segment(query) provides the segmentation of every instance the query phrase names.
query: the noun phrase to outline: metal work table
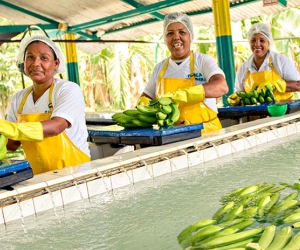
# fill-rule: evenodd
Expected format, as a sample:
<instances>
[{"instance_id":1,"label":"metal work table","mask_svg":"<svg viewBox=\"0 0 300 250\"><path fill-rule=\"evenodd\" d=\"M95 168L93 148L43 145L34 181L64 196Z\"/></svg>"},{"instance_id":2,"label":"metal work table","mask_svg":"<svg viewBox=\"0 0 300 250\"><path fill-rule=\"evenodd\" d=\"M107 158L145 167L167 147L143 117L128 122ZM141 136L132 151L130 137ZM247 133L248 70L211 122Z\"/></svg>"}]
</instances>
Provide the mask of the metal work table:
<instances>
[{"instance_id":1,"label":"metal work table","mask_svg":"<svg viewBox=\"0 0 300 250\"><path fill-rule=\"evenodd\" d=\"M88 130L90 141L97 144L130 145L145 145L156 146L180 141L195 138L201 136L201 129L203 129L203 124L180 125L178 126L173 126L165 128L156 129L150 128L125 129L118 131L110 131L106 128L102 130L100 126L88 126Z\"/></svg>"},{"instance_id":2,"label":"metal work table","mask_svg":"<svg viewBox=\"0 0 300 250\"><path fill-rule=\"evenodd\" d=\"M247 117L248 121L250 120L251 116L260 116L261 118L265 117L270 116L267 109L267 106L272 104L274 103L263 103L265 104L257 105L233 106L218 108L218 117L221 119L229 118L230 119L240 119L244 117ZM300 100L292 100L294 101L290 101L286 102L288 106L287 110L287 114L295 112L300 110Z\"/></svg>"}]
</instances>

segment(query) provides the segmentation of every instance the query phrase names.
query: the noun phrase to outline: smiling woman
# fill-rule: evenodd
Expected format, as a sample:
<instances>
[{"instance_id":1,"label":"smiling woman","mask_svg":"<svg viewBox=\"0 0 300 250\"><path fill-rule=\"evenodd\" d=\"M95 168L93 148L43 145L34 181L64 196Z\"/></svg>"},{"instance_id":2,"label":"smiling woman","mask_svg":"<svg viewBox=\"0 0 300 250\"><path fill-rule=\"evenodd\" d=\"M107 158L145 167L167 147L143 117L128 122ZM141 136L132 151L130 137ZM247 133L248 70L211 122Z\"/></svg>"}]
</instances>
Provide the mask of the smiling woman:
<instances>
[{"instance_id":1,"label":"smiling woman","mask_svg":"<svg viewBox=\"0 0 300 250\"><path fill-rule=\"evenodd\" d=\"M217 117L217 113L216 98L220 97L228 92L228 87L224 76L224 72L220 69L214 59L207 55L191 51L191 44L193 40L193 26L190 17L185 14L176 12L166 15L163 24L163 30L164 40L172 56L164 60L156 65L148 83L142 95L144 101L144 96L150 99L158 99L162 97L170 97L174 102L178 104L181 114L177 124L187 124L204 123L204 129L201 133L217 130L222 128L221 124Z\"/></svg>"},{"instance_id":2,"label":"smiling woman","mask_svg":"<svg viewBox=\"0 0 300 250\"><path fill-rule=\"evenodd\" d=\"M31 79L33 85L18 92L12 97L12 101L7 116L7 120L0 120L0 133L8 138L7 149L13 151L17 150L22 144L26 157L33 170L34 174L60 169L65 167L90 161L90 154L87 139L87 130L85 122L85 104L80 87L75 83L53 77L55 74L64 72L65 68L65 64L63 54L53 41L45 36L32 36L22 40L18 57L17 62L20 71Z\"/></svg>"},{"instance_id":3,"label":"smiling woman","mask_svg":"<svg viewBox=\"0 0 300 250\"><path fill-rule=\"evenodd\" d=\"M288 100L292 99L293 93L295 91L300 91L300 76L293 63L293 62L284 55L273 51L271 49L273 42L271 31L268 25L263 23L255 23L250 29L248 33L248 39L252 54L249 58L240 68L237 73L235 84L235 92L245 91L248 92L252 91L257 88L258 92L265 88L266 85L270 85L274 88L274 93L276 101L283 100Z\"/></svg>"}]
</instances>

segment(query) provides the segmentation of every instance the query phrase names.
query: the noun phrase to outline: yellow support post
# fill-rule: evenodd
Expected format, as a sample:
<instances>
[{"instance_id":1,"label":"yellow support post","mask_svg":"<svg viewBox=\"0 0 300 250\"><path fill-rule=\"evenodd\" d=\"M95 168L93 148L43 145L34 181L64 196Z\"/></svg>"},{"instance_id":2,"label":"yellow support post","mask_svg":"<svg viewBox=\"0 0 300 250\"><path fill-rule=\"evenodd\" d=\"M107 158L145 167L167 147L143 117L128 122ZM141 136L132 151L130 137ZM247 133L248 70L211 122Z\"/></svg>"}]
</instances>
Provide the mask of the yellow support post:
<instances>
[{"instance_id":1,"label":"yellow support post","mask_svg":"<svg viewBox=\"0 0 300 250\"><path fill-rule=\"evenodd\" d=\"M234 57L232 40L232 36L230 18L230 6L228 0L212 0L212 6L214 17L214 23L216 39L216 45L217 49L218 61L220 66L223 70L225 74L229 89L228 95L223 96L223 102L226 107L227 103L227 96L234 92L234 85L236 72L235 71Z\"/></svg>"},{"instance_id":2,"label":"yellow support post","mask_svg":"<svg viewBox=\"0 0 300 250\"><path fill-rule=\"evenodd\" d=\"M80 82L78 70L78 64L77 62L78 60L76 47L76 43L66 42L65 45L66 50L67 68L68 80L76 83L80 86ZM75 36L74 33L66 33L65 36L65 40L75 40Z\"/></svg>"}]
</instances>

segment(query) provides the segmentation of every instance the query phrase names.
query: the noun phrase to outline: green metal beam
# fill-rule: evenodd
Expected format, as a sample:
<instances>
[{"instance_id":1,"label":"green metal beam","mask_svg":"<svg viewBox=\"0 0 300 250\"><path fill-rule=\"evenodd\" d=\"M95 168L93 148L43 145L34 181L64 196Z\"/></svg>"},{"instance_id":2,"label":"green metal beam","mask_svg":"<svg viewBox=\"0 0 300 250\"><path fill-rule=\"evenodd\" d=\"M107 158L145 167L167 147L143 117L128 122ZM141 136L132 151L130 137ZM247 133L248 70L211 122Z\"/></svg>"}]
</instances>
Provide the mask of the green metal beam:
<instances>
[{"instance_id":1,"label":"green metal beam","mask_svg":"<svg viewBox=\"0 0 300 250\"><path fill-rule=\"evenodd\" d=\"M92 21L69 27L68 32L75 32L80 31L84 29L87 29L109 23L119 21L144 14L148 14L156 11L162 9L166 8L186 2L193 1L191 0L174 0L172 1L165 1L159 2L145 6L136 9L121 13L113 15L107 17Z\"/></svg>"},{"instance_id":2,"label":"green metal beam","mask_svg":"<svg viewBox=\"0 0 300 250\"><path fill-rule=\"evenodd\" d=\"M123 31L153 23L160 21L164 18L164 15L161 15L157 10L180 4L191 0L165 1L150 5L145 6L133 0L121 0L137 8L133 10L93 21L69 27L68 27L67 31L63 32L58 30L58 25L59 23L50 19L30 11L24 9L17 6L4 1L0 0L0 5L2 5L27 14L51 24L38 24L38 26L45 30L57 30L50 33L54 36L57 35L57 31L61 34L68 33L76 33L81 36L80 40L88 40L101 41L101 39L94 34L90 34L81 30L98 26L102 24L108 24L119 20L123 20L130 17L137 16L143 14L151 14L155 17L153 19L147 20L133 24L132 25L116 29L106 31L106 34L109 34ZM15 32L22 32L29 26L25 25L12 25L10 26L0 26L0 33ZM235 3L230 3L230 8L234 8L239 7L244 5L262 1L263 0L246 0ZM210 13L212 13L212 8L210 7L204 10L188 12L186 13L190 16L195 16ZM282 4L287 0L278 0Z\"/></svg>"},{"instance_id":3,"label":"green metal beam","mask_svg":"<svg viewBox=\"0 0 300 250\"><path fill-rule=\"evenodd\" d=\"M16 10L22 13L24 13L31 16L41 20L49 23L56 24L56 28L57 28L59 23L48 18L44 16L40 15L36 13L25 9L20 7L4 1L2 0L0 0L0 5L1 5L5 6L14 10Z\"/></svg>"},{"instance_id":4,"label":"green metal beam","mask_svg":"<svg viewBox=\"0 0 300 250\"><path fill-rule=\"evenodd\" d=\"M138 23L132 24L132 25L120 28L106 31L105 34L109 34L118 32L134 28L149 24L151 24L159 21L161 20L151 19L150 20L146 20ZM256 2L263 1L261 0L244 0L243 2L239 1L238 3L230 3L230 8L234 8L243 6L244 5ZM212 13L212 9L211 7L207 8L208 9L198 11L186 12L186 14L190 16L195 16L210 13Z\"/></svg>"},{"instance_id":5,"label":"green metal beam","mask_svg":"<svg viewBox=\"0 0 300 250\"><path fill-rule=\"evenodd\" d=\"M284 7L287 7L287 0L278 0L279 4Z\"/></svg>"},{"instance_id":6,"label":"green metal beam","mask_svg":"<svg viewBox=\"0 0 300 250\"><path fill-rule=\"evenodd\" d=\"M120 0L122 1L136 8L136 9L141 7L144 6L144 5L134 0ZM159 20L163 20L165 16L162 14L158 12L152 12L151 15L155 18Z\"/></svg>"},{"instance_id":7,"label":"green metal beam","mask_svg":"<svg viewBox=\"0 0 300 250\"><path fill-rule=\"evenodd\" d=\"M20 33L25 31L30 25L2 25L4 26L0 26L0 33L18 32ZM39 26L41 28L45 30L57 29L57 25L53 23L51 24L38 24L34 26ZM33 30L37 28L32 28Z\"/></svg>"}]
</instances>

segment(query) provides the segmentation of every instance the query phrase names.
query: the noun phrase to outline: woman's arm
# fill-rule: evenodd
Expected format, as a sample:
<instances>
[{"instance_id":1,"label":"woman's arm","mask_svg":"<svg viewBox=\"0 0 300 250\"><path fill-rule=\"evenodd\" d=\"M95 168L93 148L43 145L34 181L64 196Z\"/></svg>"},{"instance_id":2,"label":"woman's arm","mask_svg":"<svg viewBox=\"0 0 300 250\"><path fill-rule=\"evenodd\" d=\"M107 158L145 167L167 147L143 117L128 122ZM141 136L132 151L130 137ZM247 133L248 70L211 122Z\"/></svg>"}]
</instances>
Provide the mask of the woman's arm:
<instances>
[{"instance_id":1,"label":"woman's arm","mask_svg":"<svg viewBox=\"0 0 300 250\"><path fill-rule=\"evenodd\" d=\"M208 82L203 84L203 85L205 92L205 98L218 98L228 93L228 86L226 81L223 75L221 74L216 74L212 76L211 76Z\"/></svg>"}]
</instances>

